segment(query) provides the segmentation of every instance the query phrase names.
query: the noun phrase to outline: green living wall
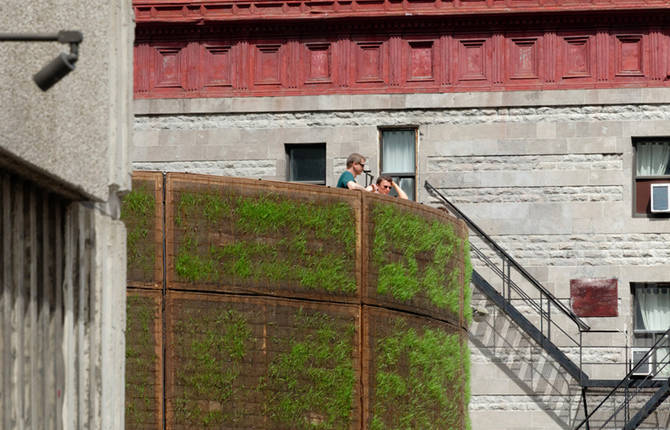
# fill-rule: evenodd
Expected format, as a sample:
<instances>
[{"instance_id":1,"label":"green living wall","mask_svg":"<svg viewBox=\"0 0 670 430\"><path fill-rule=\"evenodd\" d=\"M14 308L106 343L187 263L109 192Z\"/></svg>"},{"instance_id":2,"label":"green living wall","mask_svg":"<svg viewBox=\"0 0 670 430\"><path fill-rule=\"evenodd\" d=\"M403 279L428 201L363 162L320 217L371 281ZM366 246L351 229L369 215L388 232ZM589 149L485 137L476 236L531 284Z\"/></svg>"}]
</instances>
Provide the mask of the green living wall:
<instances>
[{"instance_id":1,"label":"green living wall","mask_svg":"<svg viewBox=\"0 0 670 430\"><path fill-rule=\"evenodd\" d=\"M312 186L184 174L143 174L135 191L124 199L123 215L129 230L129 281L127 374L127 423L133 428L180 428L355 429L451 429L468 427L469 356L465 334L469 320L469 253L464 225L436 209L370 194ZM163 279L150 280L165 267Z\"/></svg>"}]
</instances>

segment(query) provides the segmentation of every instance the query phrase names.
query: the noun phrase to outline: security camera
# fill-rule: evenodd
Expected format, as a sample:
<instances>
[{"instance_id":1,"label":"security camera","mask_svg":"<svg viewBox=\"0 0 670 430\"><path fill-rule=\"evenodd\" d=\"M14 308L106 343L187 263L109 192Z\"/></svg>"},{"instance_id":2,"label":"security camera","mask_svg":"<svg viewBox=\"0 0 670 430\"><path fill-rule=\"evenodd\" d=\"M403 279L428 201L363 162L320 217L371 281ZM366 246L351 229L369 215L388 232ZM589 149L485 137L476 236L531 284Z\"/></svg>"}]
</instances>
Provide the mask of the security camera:
<instances>
[{"instance_id":1,"label":"security camera","mask_svg":"<svg viewBox=\"0 0 670 430\"><path fill-rule=\"evenodd\" d=\"M77 55L69 54L63 52L57 56L33 76L33 80L41 90L46 91L58 82L75 68L75 64L77 60Z\"/></svg>"},{"instance_id":2,"label":"security camera","mask_svg":"<svg viewBox=\"0 0 670 430\"><path fill-rule=\"evenodd\" d=\"M57 57L47 64L37 73L33 77L34 81L41 90L46 91L54 85L75 68L75 64L78 58L78 48L83 39L82 33L78 31L61 31L57 33L0 33L0 42L57 42L70 45L70 53L61 53Z\"/></svg>"}]
</instances>

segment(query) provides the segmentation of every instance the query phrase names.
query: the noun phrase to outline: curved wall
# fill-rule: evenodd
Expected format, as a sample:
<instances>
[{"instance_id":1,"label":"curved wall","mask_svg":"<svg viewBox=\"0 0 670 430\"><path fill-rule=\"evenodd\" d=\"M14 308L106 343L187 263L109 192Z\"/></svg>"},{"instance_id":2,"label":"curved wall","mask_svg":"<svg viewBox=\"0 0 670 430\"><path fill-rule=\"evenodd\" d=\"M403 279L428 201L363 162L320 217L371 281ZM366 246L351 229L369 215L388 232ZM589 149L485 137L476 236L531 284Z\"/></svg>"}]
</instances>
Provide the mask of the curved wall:
<instances>
[{"instance_id":1,"label":"curved wall","mask_svg":"<svg viewBox=\"0 0 670 430\"><path fill-rule=\"evenodd\" d=\"M469 268L466 226L438 210L384 196L323 187L188 174L139 173L134 176L133 191L124 199L123 216L128 228L128 295L126 427L162 428L164 415L167 428L371 428L466 428L469 356L466 336L469 305Z\"/></svg>"}]
</instances>

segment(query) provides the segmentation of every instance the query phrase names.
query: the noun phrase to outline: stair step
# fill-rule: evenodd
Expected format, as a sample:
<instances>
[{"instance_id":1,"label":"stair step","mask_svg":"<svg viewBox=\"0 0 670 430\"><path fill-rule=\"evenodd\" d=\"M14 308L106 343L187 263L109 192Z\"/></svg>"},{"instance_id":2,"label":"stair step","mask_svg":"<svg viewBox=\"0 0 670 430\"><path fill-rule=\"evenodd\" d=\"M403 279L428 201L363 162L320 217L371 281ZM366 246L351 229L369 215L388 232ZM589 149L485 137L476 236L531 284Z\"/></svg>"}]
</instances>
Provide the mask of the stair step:
<instances>
[{"instance_id":1,"label":"stair step","mask_svg":"<svg viewBox=\"0 0 670 430\"><path fill-rule=\"evenodd\" d=\"M486 281L477 271L473 270L472 277L472 283L501 309L528 335L538 344L554 359L577 381L583 385L590 378L552 342L533 324L525 317Z\"/></svg>"}]
</instances>

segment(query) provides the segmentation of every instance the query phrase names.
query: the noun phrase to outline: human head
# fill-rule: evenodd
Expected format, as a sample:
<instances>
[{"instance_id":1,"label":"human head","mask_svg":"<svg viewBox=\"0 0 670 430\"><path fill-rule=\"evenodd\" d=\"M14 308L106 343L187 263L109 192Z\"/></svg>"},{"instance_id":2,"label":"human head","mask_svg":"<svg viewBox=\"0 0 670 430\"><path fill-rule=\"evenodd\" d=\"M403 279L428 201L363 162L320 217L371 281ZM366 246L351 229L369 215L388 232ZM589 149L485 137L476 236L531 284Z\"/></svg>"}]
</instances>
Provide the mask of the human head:
<instances>
[{"instance_id":1,"label":"human head","mask_svg":"<svg viewBox=\"0 0 670 430\"><path fill-rule=\"evenodd\" d=\"M382 194L389 194L390 191L392 187L392 178L388 176L379 176L377 180L376 179L376 184L378 188L378 192Z\"/></svg>"},{"instance_id":2,"label":"human head","mask_svg":"<svg viewBox=\"0 0 670 430\"><path fill-rule=\"evenodd\" d=\"M363 172L364 166L366 161L365 157L358 153L351 153L347 159L347 164L346 162L347 169L354 168L355 174L357 175Z\"/></svg>"}]
</instances>

